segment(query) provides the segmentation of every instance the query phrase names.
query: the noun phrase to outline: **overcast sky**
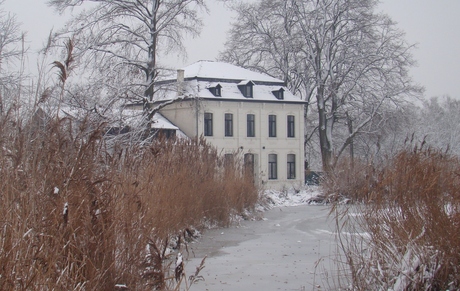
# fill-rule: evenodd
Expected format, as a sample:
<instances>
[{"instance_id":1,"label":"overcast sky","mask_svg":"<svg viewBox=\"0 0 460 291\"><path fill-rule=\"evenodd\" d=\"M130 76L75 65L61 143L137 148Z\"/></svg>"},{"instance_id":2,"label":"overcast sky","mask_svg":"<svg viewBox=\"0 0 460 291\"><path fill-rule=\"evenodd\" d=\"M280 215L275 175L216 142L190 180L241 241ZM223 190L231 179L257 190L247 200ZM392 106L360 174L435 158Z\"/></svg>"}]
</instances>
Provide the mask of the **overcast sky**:
<instances>
[{"instance_id":1,"label":"overcast sky","mask_svg":"<svg viewBox=\"0 0 460 291\"><path fill-rule=\"evenodd\" d=\"M414 56L419 65L411 71L414 81L426 88L425 97L449 95L460 100L460 34L458 30L460 26L460 0L381 0L380 10L390 15L392 19L398 22L398 27L406 32L406 40L410 43L418 43L418 48L414 52ZM214 60L217 56L219 51L223 49L226 36L232 17L221 3L213 0L207 1L211 14L203 16L205 27L200 38L187 41L187 47L188 59L184 60L180 57L174 55L166 61L168 65L178 68L199 60ZM28 32L28 38L32 51L37 50L45 42L50 30L60 28L69 15L59 16L51 9L47 7L44 0L6 0L3 8L16 14L18 21L22 23L23 30Z\"/></svg>"}]
</instances>

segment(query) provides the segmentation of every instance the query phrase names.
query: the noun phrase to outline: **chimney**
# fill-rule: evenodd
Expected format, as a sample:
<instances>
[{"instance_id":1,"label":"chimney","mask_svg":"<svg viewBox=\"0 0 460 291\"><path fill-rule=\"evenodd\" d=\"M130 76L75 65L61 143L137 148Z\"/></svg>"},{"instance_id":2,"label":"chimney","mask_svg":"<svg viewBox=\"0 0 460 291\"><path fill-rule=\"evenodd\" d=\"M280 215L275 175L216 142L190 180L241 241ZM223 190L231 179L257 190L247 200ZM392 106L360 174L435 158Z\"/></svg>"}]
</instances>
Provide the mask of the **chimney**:
<instances>
[{"instance_id":1,"label":"chimney","mask_svg":"<svg viewBox=\"0 0 460 291\"><path fill-rule=\"evenodd\" d=\"M184 70L182 69L178 69L177 72L177 96L182 96L184 93Z\"/></svg>"}]
</instances>

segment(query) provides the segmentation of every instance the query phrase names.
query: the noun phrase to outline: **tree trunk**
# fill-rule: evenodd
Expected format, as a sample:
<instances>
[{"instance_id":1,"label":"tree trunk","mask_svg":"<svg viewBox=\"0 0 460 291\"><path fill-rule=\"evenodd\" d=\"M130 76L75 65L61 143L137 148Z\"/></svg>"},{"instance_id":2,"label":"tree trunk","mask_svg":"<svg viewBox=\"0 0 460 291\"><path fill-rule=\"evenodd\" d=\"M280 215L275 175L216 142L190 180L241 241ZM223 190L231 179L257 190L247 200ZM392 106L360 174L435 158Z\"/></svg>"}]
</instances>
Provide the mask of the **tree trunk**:
<instances>
[{"instance_id":1,"label":"tree trunk","mask_svg":"<svg viewBox=\"0 0 460 291\"><path fill-rule=\"evenodd\" d=\"M332 159L332 153L331 144L328 138L327 125L327 119L325 106L324 93L324 85L320 85L317 90L317 94L316 96L317 100L319 123L319 136L321 153L323 169L326 173L330 172L332 169L331 161Z\"/></svg>"},{"instance_id":2,"label":"tree trunk","mask_svg":"<svg viewBox=\"0 0 460 291\"><path fill-rule=\"evenodd\" d=\"M160 4L160 0L153 0L151 15L150 38L150 43L148 49L148 58L146 76L146 84L145 97L143 103L145 113L150 109L150 104L153 100L154 90L154 82L156 75L156 62L157 40L158 39L157 32L157 17L158 11Z\"/></svg>"},{"instance_id":3,"label":"tree trunk","mask_svg":"<svg viewBox=\"0 0 460 291\"><path fill-rule=\"evenodd\" d=\"M353 170L354 166L354 145L353 138L352 138L349 143L350 157L351 163L351 167ZM353 121L348 112L346 112L347 122L349 135L352 136L353 134Z\"/></svg>"}]
</instances>

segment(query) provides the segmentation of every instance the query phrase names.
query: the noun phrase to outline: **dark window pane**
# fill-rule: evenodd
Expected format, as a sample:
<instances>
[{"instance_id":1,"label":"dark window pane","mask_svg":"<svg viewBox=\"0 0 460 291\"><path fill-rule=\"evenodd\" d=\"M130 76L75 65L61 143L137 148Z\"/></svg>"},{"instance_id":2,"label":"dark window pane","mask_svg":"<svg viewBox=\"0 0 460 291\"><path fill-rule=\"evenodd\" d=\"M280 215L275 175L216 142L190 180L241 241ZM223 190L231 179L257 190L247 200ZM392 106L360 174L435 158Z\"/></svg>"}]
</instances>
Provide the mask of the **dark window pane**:
<instances>
[{"instance_id":1,"label":"dark window pane","mask_svg":"<svg viewBox=\"0 0 460 291\"><path fill-rule=\"evenodd\" d=\"M252 85L249 84L245 86L245 97L252 98L253 96L253 89Z\"/></svg>"},{"instance_id":2,"label":"dark window pane","mask_svg":"<svg viewBox=\"0 0 460 291\"><path fill-rule=\"evenodd\" d=\"M276 137L276 115L269 115L269 137Z\"/></svg>"},{"instance_id":3,"label":"dark window pane","mask_svg":"<svg viewBox=\"0 0 460 291\"><path fill-rule=\"evenodd\" d=\"M225 136L229 137L233 136L233 114L227 113L225 115Z\"/></svg>"},{"instance_id":4,"label":"dark window pane","mask_svg":"<svg viewBox=\"0 0 460 291\"><path fill-rule=\"evenodd\" d=\"M248 114L247 117L247 137L255 137L255 115L253 114Z\"/></svg>"},{"instance_id":5,"label":"dark window pane","mask_svg":"<svg viewBox=\"0 0 460 291\"><path fill-rule=\"evenodd\" d=\"M287 137L295 137L295 117L292 115L288 115L287 118Z\"/></svg>"},{"instance_id":6,"label":"dark window pane","mask_svg":"<svg viewBox=\"0 0 460 291\"><path fill-rule=\"evenodd\" d=\"M204 136L212 136L213 134L213 114L211 113L204 113Z\"/></svg>"},{"instance_id":7,"label":"dark window pane","mask_svg":"<svg viewBox=\"0 0 460 291\"><path fill-rule=\"evenodd\" d=\"M296 178L295 169L295 155L293 154L288 154L287 157L287 179L294 179Z\"/></svg>"},{"instance_id":8,"label":"dark window pane","mask_svg":"<svg viewBox=\"0 0 460 291\"><path fill-rule=\"evenodd\" d=\"M277 179L277 155L275 154L269 154L269 161L268 166L269 164L268 174L268 178L271 180Z\"/></svg>"}]
</instances>

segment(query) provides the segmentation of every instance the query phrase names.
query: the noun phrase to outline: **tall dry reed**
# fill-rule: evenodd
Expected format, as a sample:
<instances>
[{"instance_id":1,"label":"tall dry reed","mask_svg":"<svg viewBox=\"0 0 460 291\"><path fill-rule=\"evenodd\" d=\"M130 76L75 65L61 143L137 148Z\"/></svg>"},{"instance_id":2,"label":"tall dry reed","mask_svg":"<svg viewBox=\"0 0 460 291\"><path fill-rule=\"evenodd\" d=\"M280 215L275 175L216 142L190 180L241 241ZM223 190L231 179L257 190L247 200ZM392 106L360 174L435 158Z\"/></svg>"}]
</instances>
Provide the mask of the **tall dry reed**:
<instances>
[{"instance_id":1,"label":"tall dry reed","mask_svg":"<svg viewBox=\"0 0 460 291\"><path fill-rule=\"evenodd\" d=\"M338 170L336 175L331 176L326 185L327 191L337 196L337 192L352 199L355 203L348 205L335 205L333 209L336 218L339 244L342 252L342 261L347 279L339 284L355 290L457 290L460 286L460 207L460 165L458 157L452 156L443 152L429 148L414 147L404 150L381 165L365 165L348 171Z\"/></svg>"},{"instance_id":2,"label":"tall dry reed","mask_svg":"<svg viewBox=\"0 0 460 291\"><path fill-rule=\"evenodd\" d=\"M188 238L191 227L200 227L204 221L227 225L231 214L235 214L254 206L258 198L258 192L255 186L243 175L239 164L226 165L214 149L202 140L165 140L146 145L134 145L112 144L108 146L104 139L104 124L96 125L83 121L77 124L67 119L51 120L46 125L35 122L17 121L4 114L0 120L0 290L118 290L165 290L178 287L174 277L169 274L171 262L168 251L170 237Z\"/></svg>"}]
</instances>

